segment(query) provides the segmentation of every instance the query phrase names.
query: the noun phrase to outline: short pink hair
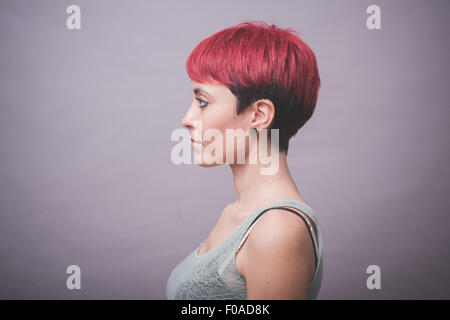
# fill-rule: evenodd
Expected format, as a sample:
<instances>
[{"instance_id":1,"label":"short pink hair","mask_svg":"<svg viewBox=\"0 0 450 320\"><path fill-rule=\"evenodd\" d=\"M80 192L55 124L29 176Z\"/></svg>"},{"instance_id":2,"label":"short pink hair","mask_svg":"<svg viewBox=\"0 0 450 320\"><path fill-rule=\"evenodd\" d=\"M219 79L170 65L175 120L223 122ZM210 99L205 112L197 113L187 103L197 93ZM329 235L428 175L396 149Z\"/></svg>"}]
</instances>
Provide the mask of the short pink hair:
<instances>
[{"instance_id":1,"label":"short pink hair","mask_svg":"<svg viewBox=\"0 0 450 320\"><path fill-rule=\"evenodd\" d=\"M311 49L301 40L297 32L293 28L282 29L264 22L245 21L239 24L220 31L205 39L198 44L189 56L186 62L187 73L192 80L201 83L214 83L228 86L238 99L237 114L241 113L253 102L263 98L270 99L275 105L275 115L269 129L276 128L280 129L280 140L279 149L287 152L290 138L306 123L312 115L316 105L320 83L318 68L315 56Z\"/></svg>"}]
</instances>

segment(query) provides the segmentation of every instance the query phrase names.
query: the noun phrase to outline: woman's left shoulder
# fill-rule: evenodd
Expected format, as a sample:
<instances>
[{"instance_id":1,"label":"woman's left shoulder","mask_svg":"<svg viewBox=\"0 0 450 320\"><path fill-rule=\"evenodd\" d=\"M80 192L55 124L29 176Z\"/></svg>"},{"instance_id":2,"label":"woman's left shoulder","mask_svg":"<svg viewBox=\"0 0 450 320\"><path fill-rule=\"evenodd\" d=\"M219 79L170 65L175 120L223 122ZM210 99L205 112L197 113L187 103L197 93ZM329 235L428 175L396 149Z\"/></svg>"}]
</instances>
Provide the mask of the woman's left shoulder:
<instances>
[{"instance_id":1,"label":"woman's left shoulder","mask_svg":"<svg viewBox=\"0 0 450 320\"><path fill-rule=\"evenodd\" d=\"M295 250L310 242L310 237L308 227L302 219L298 215L283 209L274 208L263 214L255 223L249 235L249 247L254 247L255 250L262 249L266 250L272 248L272 250Z\"/></svg>"},{"instance_id":2,"label":"woman's left shoulder","mask_svg":"<svg viewBox=\"0 0 450 320\"><path fill-rule=\"evenodd\" d=\"M306 289L314 274L314 249L308 229L305 223L296 215L282 209L273 209L263 214L255 224L248 236L242 267L247 282L249 293L251 290L253 296L258 296L262 289L264 292L273 291L270 295L275 297L275 293L284 292L288 295L295 296L296 293L287 293L286 286L291 286L295 292L304 292ZM266 283L271 285L266 287ZM296 289L293 288L293 282Z\"/></svg>"}]
</instances>

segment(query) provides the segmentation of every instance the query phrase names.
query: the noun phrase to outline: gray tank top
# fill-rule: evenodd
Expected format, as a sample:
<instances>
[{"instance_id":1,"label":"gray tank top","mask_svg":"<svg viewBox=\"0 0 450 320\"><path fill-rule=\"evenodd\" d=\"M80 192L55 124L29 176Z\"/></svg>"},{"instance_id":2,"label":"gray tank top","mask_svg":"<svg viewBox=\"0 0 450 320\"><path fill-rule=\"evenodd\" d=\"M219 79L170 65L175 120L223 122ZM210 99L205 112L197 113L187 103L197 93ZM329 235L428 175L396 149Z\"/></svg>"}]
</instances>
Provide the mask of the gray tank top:
<instances>
[{"instance_id":1,"label":"gray tank top","mask_svg":"<svg viewBox=\"0 0 450 320\"><path fill-rule=\"evenodd\" d=\"M235 255L247 236L254 224L264 212L274 208L287 210L297 214L308 226L314 246L316 262L315 272L308 288L308 299L316 299L321 286L323 265L322 248L322 237L317 218L312 208L303 203L296 200L280 200L254 211L223 241L218 246L199 256L198 251L203 243L191 253L173 269L168 279L166 289L167 299L186 300L206 300L210 299L223 300L247 300L247 295L245 278L241 275L236 266ZM283 206L289 206L299 209L312 220L317 230L317 240L311 225L299 212L288 208L277 208Z\"/></svg>"}]
</instances>

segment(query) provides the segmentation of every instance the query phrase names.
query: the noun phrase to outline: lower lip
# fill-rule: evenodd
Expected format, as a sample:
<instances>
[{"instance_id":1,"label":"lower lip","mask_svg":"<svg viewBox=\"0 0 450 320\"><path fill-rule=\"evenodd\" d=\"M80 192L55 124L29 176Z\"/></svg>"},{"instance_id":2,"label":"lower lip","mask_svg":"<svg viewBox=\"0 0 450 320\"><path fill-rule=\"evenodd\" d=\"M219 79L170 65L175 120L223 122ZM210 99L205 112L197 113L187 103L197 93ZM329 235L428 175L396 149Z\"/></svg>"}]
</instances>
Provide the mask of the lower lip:
<instances>
[{"instance_id":1,"label":"lower lip","mask_svg":"<svg viewBox=\"0 0 450 320\"><path fill-rule=\"evenodd\" d=\"M196 145L200 145L200 143L192 141L191 142L192 147L194 147Z\"/></svg>"}]
</instances>

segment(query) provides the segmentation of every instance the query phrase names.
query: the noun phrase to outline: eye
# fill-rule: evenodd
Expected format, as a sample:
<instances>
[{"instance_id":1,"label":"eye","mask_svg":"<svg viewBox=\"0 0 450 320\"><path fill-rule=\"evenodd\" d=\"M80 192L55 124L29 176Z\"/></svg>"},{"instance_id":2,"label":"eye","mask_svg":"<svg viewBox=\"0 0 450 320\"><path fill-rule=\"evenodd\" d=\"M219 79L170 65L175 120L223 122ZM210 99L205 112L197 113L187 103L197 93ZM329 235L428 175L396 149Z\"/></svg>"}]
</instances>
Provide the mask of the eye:
<instances>
[{"instance_id":1,"label":"eye","mask_svg":"<svg viewBox=\"0 0 450 320\"><path fill-rule=\"evenodd\" d=\"M196 97L195 99L199 101L199 107L202 108L206 107L208 104L207 102L201 99ZM202 104L203 102L203 106Z\"/></svg>"}]
</instances>

